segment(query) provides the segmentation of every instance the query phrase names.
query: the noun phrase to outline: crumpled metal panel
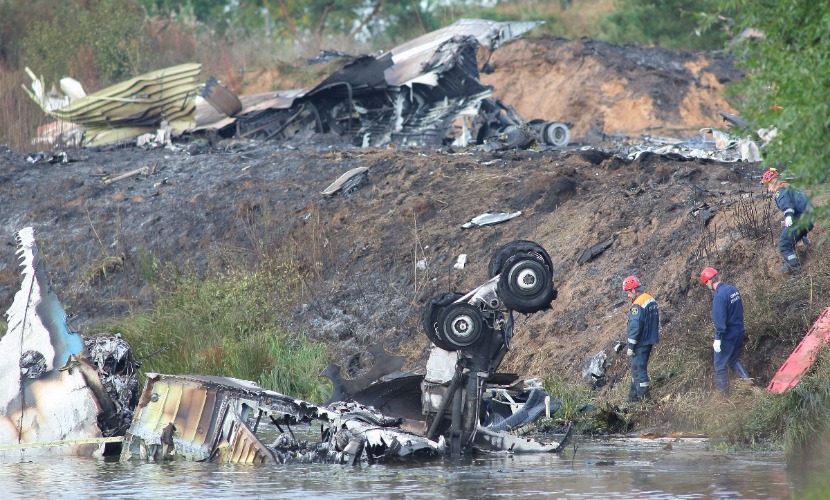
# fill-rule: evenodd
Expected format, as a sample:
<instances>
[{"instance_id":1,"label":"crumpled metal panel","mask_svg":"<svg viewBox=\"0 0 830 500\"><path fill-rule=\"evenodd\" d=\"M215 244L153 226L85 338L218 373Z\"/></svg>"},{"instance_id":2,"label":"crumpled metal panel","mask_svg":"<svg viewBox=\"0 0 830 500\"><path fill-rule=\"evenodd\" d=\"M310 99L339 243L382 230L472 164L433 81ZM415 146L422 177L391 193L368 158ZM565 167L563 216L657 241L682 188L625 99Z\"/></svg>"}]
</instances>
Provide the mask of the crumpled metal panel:
<instances>
[{"instance_id":1,"label":"crumpled metal panel","mask_svg":"<svg viewBox=\"0 0 830 500\"><path fill-rule=\"evenodd\" d=\"M178 378L169 379L168 377L150 374L141 397L131 426L126 437L122 454L136 453L143 458L161 459L163 444L171 446L171 452L175 449L175 454L191 460L204 460L209 458L218 439L223 422L221 413L227 412L227 400L225 391L210 388L201 382ZM172 423L173 429L172 442L164 443L161 437Z\"/></svg>"},{"instance_id":2,"label":"crumpled metal panel","mask_svg":"<svg viewBox=\"0 0 830 500\"><path fill-rule=\"evenodd\" d=\"M201 70L201 64L190 63L154 71L133 78L104 89L77 100L62 108L46 111L52 116L65 121L87 126L109 125L114 127L123 126L157 125L163 119L170 119L169 115L176 113L182 109L187 101L195 97L198 84L196 78Z\"/></svg>"},{"instance_id":3,"label":"crumpled metal panel","mask_svg":"<svg viewBox=\"0 0 830 500\"><path fill-rule=\"evenodd\" d=\"M222 463L269 464L276 464L277 461L272 451L264 445L244 422L241 416L235 412L231 412L228 427L226 431L229 437L222 440L217 449L217 453L211 460Z\"/></svg>"},{"instance_id":4,"label":"crumpled metal panel","mask_svg":"<svg viewBox=\"0 0 830 500\"><path fill-rule=\"evenodd\" d=\"M318 409L308 403L260 388L251 382L231 378L204 376L187 376L147 374L147 383L138 404L131 427L127 432L122 450L122 459L138 458L158 460L168 458L180 458L188 460L201 460L246 461L261 463L273 461L273 457L264 444L258 441L244 422L250 412L262 409L272 414L289 415L291 421L307 421L318 414Z\"/></svg>"},{"instance_id":5,"label":"crumpled metal panel","mask_svg":"<svg viewBox=\"0 0 830 500\"><path fill-rule=\"evenodd\" d=\"M380 89L385 88L389 85L384 73L394 64L389 52L376 57L367 55L360 56L350 60L345 58L341 68L335 71L314 87L308 93L309 97L323 90L334 88L344 94L349 90L356 93L368 89Z\"/></svg>"},{"instance_id":6,"label":"crumpled metal panel","mask_svg":"<svg viewBox=\"0 0 830 500\"><path fill-rule=\"evenodd\" d=\"M133 412L137 404L140 393L140 388L136 375L140 365L139 361L135 359L131 347L119 334L113 335L101 334L92 337L88 337L84 340L88 359L96 369L104 389L115 408L116 415L113 423L114 427L109 429L102 427L105 436L116 435L123 435L132 422Z\"/></svg>"},{"instance_id":7,"label":"crumpled metal panel","mask_svg":"<svg viewBox=\"0 0 830 500\"><path fill-rule=\"evenodd\" d=\"M493 451L506 451L514 453L557 453L563 450L570 441L574 430L573 426L569 426L562 439L559 443L543 443L527 438L513 435L503 431L494 431L480 426L477 427L474 439L474 446L479 449Z\"/></svg>"},{"instance_id":8,"label":"crumpled metal panel","mask_svg":"<svg viewBox=\"0 0 830 500\"><path fill-rule=\"evenodd\" d=\"M65 106L56 109L45 98L42 91L43 83L31 74L33 91L26 90L30 97L49 115L62 121L86 127L83 145L92 146L129 141L133 138L157 127L164 121L177 133L196 126L194 116L196 107L194 101L199 83L197 77L201 70L201 63L189 63L153 71L119 83L73 101Z\"/></svg>"}]
</instances>

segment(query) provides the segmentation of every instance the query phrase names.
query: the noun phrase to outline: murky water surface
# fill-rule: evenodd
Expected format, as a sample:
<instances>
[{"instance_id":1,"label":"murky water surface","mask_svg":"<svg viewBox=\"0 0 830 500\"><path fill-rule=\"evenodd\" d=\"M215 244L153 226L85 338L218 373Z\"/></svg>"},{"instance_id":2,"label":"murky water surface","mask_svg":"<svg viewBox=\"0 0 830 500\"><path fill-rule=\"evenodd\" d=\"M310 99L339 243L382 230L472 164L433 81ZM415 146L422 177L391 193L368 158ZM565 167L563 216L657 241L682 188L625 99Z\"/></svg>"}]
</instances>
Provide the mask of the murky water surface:
<instances>
[{"instance_id":1,"label":"murky water surface","mask_svg":"<svg viewBox=\"0 0 830 500\"><path fill-rule=\"evenodd\" d=\"M328 465L243 466L179 462L157 464L153 463L105 461L90 459L40 459L30 462L0 463L0 490L3 498L204 498L328 498L335 499L364 498L454 498L538 497L588 499L636 498L640 499L695 498L788 498L794 495L794 488L786 470L783 456L778 453L722 453L701 442L660 440L612 440L592 441L580 440L563 454L525 455L487 455L454 462L442 459L424 463L388 464L356 467Z\"/></svg>"}]
</instances>

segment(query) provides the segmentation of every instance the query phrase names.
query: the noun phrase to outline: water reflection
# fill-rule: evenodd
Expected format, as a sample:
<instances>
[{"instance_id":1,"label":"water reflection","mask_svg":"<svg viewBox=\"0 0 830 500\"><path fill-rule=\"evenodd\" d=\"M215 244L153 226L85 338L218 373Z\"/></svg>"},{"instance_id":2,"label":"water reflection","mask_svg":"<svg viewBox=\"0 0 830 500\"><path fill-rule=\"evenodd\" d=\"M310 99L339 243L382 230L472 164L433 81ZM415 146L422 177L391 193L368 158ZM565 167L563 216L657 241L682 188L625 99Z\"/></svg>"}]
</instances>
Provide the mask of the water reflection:
<instances>
[{"instance_id":1,"label":"water reflection","mask_svg":"<svg viewBox=\"0 0 830 500\"><path fill-rule=\"evenodd\" d=\"M781 453L751 453L726 455L710 450L703 444L686 445L676 442L670 451L657 444L601 441L581 441L575 452L572 448L561 455L490 455L454 462L441 460L415 464L390 464L358 467L323 465L263 466L234 466L183 462L156 464L136 462L99 461L91 459L68 459L0 464L0 490L5 498L37 497L84 498L123 498L186 497L237 498L244 497L301 499L318 498L346 499L357 498L494 498L513 497L685 499L698 498L788 498L794 493Z\"/></svg>"}]
</instances>

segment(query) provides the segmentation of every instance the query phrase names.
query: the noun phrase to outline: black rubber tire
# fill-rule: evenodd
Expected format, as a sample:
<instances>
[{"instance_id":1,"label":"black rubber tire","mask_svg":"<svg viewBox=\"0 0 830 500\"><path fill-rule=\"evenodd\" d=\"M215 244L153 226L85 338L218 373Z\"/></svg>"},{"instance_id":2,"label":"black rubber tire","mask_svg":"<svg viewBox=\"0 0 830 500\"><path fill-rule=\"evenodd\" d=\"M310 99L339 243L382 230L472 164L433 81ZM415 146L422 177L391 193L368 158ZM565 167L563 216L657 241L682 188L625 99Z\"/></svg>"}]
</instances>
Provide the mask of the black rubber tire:
<instances>
[{"instance_id":1,"label":"black rubber tire","mask_svg":"<svg viewBox=\"0 0 830 500\"><path fill-rule=\"evenodd\" d=\"M570 131L567 125L559 122L551 122L546 125L544 129L544 143L558 147L566 147L570 141Z\"/></svg>"},{"instance_id":2,"label":"black rubber tire","mask_svg":"<svg viewBox=\"0 0 830 500\"><path fill-rule=\"evenodd\" d=\"M557 293L553 287L551 271L535 256L528 254L523 255L519 254L513 256L505 262L503 271L500 276L497 289L497 295L507 309L522 313L532 313L549 309Z\"/></svg>"},{"instance_id":3,"label":"black rubber tire","mask_svg":"<svg viewBox=\"0 0 830 500\"><path fill-rule=\"evenodd\" d=\"M492 278L501 273L506 261L515 255L520 254L539 254L552 274L553 267L551 259L549 255L542 246L532 241L526 240L515 240L504 245L495 251L490 261L488 268L488 278Z\"/></svg>"},{"instance_id":4,"label":"black rubber tire","mask_svg":"<svg viewBox=\"0 0 830 500\"><path fill-rule=\"evenodd\" d=\"M450 304L443 308L439 317L439 331L446 341L452 345L455 350L471 347L477 344L483 337L487 326L477 306L464 302Z\"/></svg>"},{"instance_id":5,"label":"black rubber tire","mask_svg":"<svg viewBox=\"0 0 830 500\"><path fill-rule=\"evenodd\" d=\"M444 350L450 351L457 350L453 345L447 342L439 332L438 328L439 317L444 307L452 303L464 294L454 292L450 292L435 296L429 301L422 312L422 325L429 340L438 347Z\"/></svg>"}]
</instances>

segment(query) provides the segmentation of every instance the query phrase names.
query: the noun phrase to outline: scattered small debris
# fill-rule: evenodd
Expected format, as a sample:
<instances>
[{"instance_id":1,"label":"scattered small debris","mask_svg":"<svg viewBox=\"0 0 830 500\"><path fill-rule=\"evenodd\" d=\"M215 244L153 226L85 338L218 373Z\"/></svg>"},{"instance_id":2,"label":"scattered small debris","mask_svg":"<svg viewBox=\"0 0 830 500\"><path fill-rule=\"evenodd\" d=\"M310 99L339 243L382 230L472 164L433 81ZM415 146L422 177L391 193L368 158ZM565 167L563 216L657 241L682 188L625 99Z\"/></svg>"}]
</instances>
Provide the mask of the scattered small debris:
<instances>
[{"instance_id":1,"label":"scattered small debris","mask_svg":"<svg viewBox=\"0 0 830 500\"><path fill-rule=\"evenodd\" d=\"M68 163L74 160L70 160L66 152L61 151L50 154L40 152L26 156L26 161L33 164L38 163L47 163L51 164L60 163Z\"/></svg>"},{"instance_id":2,"label":"scattered small debris","mask_svg":"<svg viewBox=\"0 0 830 500\"><path fill-rule=\"evenodd\" d=\"M588 360L582 372L582 380L586 383L595 388L601 386L604 382L607 356L604 350L598 352Z\"/></svg>"},{"instance_id":3,"label":"scattered small debris","mask_svg":"<svg viewBox=\"0 0 830 500\"><path fill-rule=\"evenodd\" d=\"M711 207L707 202L702 204L694 207L689 211L689 215L700 220L704 226L707 226L711 220L714 216L715 209Z\"/></svg>"},{"instance_id":4,"label":"scattered small debris","mask_svg":"<svg viewBox=\"0 0 830 500\"><path fill-rule=\"evenodd\" d=\"M461 228L467 229L471 228L497 224L510 220L522 214L521 210L513 213L507 213L503 212L499 213L493 213L487 212L475 217L468 222L462 225Z\"/></svg>"},{"instance_id":5,"label":"scattered small debris","mask_svg":"<svg viewBox=\"0 0 830 500\"><path fill-rule=\"evenodd\" d=\"M108 185L121 180L137 176L142 175L146 176L150 174L150 168L147 166L145 166L140 168L124 173L112 176L108 176L102 177L102 180L105 185Z\"/></svg>"},{"instance_id":6,"label":"scattered small debris","mask_svg":"<svg viewBox=\"0 0 830 500\"><path fill-rule=\"evenodd\" d=\"M596 257L600 255L612 245L614 241L613 235L612 237L595 244L589 248L584 250L576 262L580 265L584 264L591 261Z\"/></svg>"},{"instance_id":7,"label":"scattered small debris","mask_svg":"<svg viewBox=\"0 0 830 500\"><path fill-rule=\"evenodd\" d=\"M340 177L322 191L322 194L327 197L331 197L341 190L345 196L356 190L364 181L368 181L368 167L358 167L350 170L341 175Z\"/></svg>"}]
</instances>

